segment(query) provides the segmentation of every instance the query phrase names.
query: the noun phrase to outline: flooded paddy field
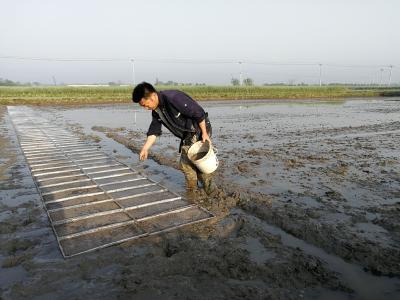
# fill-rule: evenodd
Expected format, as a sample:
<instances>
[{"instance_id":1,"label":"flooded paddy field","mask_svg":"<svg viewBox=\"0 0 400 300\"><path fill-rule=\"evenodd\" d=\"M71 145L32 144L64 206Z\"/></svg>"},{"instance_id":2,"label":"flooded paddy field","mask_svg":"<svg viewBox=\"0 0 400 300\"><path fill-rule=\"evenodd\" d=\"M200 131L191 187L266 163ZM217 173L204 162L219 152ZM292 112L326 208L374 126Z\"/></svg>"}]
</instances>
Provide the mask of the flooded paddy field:
<instances>
[{"instance_id":1,"label":"flooded paddy field","mask_svg":"<svg viewBox=\"0 0 400 300\"><path fill-rule=\"evenodd\" d=\"M194 201L212 211L218 217L210 223L195 225L159 236L126 243L66 260L62 257L26 164L5 106L0 109L1 150L0 235L0 284L3 299L87 298L140 299L398 299L400 292L400 100L379 98L375 100L352 99L344 101L241 101L201 102L213 124L213 141L221 164L214 177L221 191L211 199L200 192ZM151 114L135 105L120 104L77 107L46 106L31 108L56 125L70 130L89 143L96 144L106 153L175 191L184 194L184 177L178 169L178 140L165 130L151 151L150 160L138 162L138 153L145 140Z\"/></svg>"}]
</instances>

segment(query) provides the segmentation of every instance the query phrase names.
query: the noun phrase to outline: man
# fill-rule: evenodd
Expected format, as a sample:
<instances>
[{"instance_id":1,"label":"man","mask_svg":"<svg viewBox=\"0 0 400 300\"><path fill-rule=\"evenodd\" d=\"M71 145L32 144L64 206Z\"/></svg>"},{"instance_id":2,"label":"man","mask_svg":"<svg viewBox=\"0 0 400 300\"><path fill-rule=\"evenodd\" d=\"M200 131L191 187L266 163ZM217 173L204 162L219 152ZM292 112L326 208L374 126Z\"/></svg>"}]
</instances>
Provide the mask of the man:
<instances>
[{"instance_id":1,"label":"man","mask_svg":"<svg viewBox=\"0 0 400 300\"><path fill-rule=\"evenodd\" d=\"M205 192L209 195L213 193L217 188L213 182L212 174L202 174L189 159L187 153L191 145L197 141L207 141L211 144L210 137L212 133L211 125L208 119L208 115L198 103L185 93L177 90L167 90L157 92L153 86L146 82L142 82L135 87L133 91L132 98L133 102L137 103L149 110L152 110L152 120L147 133L147 139L140 152L140 160L145 160L148 156L148 151L155 142L157 137L162 133L161 128L163 124L173 134L181 140L179 151L181 154L179 165L185 176L188 195L193 196L197 189L198 179L203 186Z\"/></svg>"}]
</instances>

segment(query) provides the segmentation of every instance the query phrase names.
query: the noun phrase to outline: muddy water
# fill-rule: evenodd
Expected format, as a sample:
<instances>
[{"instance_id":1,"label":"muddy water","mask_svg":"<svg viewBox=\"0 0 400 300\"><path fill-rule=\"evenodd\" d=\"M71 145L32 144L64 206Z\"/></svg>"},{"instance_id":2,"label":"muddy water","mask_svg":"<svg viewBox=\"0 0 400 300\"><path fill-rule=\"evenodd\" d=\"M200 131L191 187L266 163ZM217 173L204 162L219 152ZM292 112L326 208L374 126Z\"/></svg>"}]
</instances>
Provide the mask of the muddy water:
<instances>
[{"instance_id":1,"label":"muddy water","mask_svg":"<svg viewBox=\"0 0 400 300\"><path fill-rule=\"evenodd\" d=\"M195 154L190 158L194 161L196 161L201 159L208 153L206 152L200 152Z\"/></svg>"},{"instance_id":2,"label":"muddy water","mask_svg":"<svg viewBox=\"0 0 400 300\"><path fill-rule=\"evenodd\" d=\"M207 102L201 103L209 113L213 126L213 144L219 151L218 157L222 164L214 177L225 194L221 194L215 199L205 199L202 204L217 212L223 208L225 212L206 241L170 237L164 240L169 246L161 246L167 255L163 257L155 253L160 245L155 242L145 245L144 252L130 254L131 264L145 258L151 264L157 262L169 277L173 286L179 280L171 274L186 274L186 284L199 293L198 299L217 297L243 297L261 299L266 296L273 299L323 299L347 298L362 299L397 299L400 291L400 171L398 142L400 138L400 102L392 99L352 100L329 102L315 101L281 101ZM95 106L76 108L49 107L36 109L59 125L67 127L97 143L107 152L178 192L183 192L184 179L177 167L177 139L165 130L150 154L150 159L139 163L137 153L144 141L151 114L133 105ZM142 274L146 270L129 268L121 275L118 267L112 266L112 261L102 260L103 267L119 280L113 296L133 293L137 296L158 298L130 272ZM175 288L181 297L173 295L168 287L158 284L160 269L154 268L145 277L152 289L170 295L170 299L179 299L186 295L183 286ZM185 269L197 255L203 258L203 268ZM213 283L218 293L211 295L206 292ZM9 210L4 210L1 215L4 220L11 217ZM169 257L179 260L179 269L175 268ZM207 289L198 282L200 277L207 282ZM69 275L64 280L71 279L73 268L69 267ZM99 283L102 275L91 279ZM195 234L204 235L201 228ZM199 274L214 274L202 278ZM21 272L21 277L28 278L27 274ZM153 258L148 258L149 253L153 253ZM28 284L30 289L40 293Z\"/></svg>"}]
</instances>

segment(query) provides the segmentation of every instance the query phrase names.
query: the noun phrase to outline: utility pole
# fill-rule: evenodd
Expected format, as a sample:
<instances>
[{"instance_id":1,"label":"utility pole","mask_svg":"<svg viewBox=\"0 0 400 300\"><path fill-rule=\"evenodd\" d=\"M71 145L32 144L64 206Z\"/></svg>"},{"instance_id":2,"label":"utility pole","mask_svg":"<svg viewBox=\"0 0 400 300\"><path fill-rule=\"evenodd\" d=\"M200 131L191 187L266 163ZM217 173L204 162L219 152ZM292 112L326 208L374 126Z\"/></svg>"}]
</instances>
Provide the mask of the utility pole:
<instances>
[{"instance_id":1,"label":"utility pole","mask_svg":"<svg viewBox=\"0 0 400 300\"><path fill-rule=\"evenodd\" d=\"M382 67L380 70L381 73L380 78L380 86L382 86L383 77L383 73L384 69Z\"/></svg>"},{"instance_id":2,"label":"utility pole","mask_svg":"<svg viewBox=\"0 0 400 300\"><path fill-rule=\"evenodd\" d=\"M57 84L55 76L53 74L52 78L54 86L57 86Z\"/></svg>"},{"instance_id":3,"label":"utility pole","mask_svg":"<svg viewBox=\"0 0 400 300\"><path fill-rule=\"evenodd\" d=\"M392 85L391 84L392 75L392 71L393 65L390 65L389 68L390 68L389 79L388 86Z\"/></svg>"},{"instance_id":4,"label":"utility pole","mask_svg":"<svg viewBox=\"0 0 400 300\"><path fill-rule=\"evenodd\" d=\"M237 62L239 63L239 73L240 71L239 76L239 81L241 87L243 83L242 72L242 63L241 61Z\"/></svg>"},{"instance_id":5,"label":"utility pole","mask_svg":"<svg viewBox=\"0 0 400 300\"><path fill-rule=\"evenodd\" d=\"M319 63L319 85L321 88L322 84L322 65L323 64Z\"/></svg>"},{"instance_id":6,"label":"utility pole","mask_svg":"<svg viewBox=\"0 0 400 300\"><path fill-rule=\"evenodd\" d=\"M131 59L130 60L132 64L132 72L133 86L134 86L136 85L135 74L134 60L133 58Z\"/></svg>"}]
</instances>

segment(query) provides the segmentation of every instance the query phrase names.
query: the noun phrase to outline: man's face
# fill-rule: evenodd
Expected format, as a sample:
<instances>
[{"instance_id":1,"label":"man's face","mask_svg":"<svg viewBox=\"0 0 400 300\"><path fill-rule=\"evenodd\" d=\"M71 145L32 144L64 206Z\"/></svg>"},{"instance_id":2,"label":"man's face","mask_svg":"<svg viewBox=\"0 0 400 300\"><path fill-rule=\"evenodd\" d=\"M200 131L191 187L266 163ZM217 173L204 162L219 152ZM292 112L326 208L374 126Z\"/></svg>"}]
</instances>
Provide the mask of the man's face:
<instances>
[{"instance_id":1,"label":"man's face","mask_svg":"<svg viewBox=\"0 0 400 300\"><path fill-rule=\"evenodd\" d=\"M152 93L151 95L146 98L142 98L139 103L140 105L148 110L154 110L157 108L158 104L158 96L156 93Z\"/></svg>"}]
</instances>

